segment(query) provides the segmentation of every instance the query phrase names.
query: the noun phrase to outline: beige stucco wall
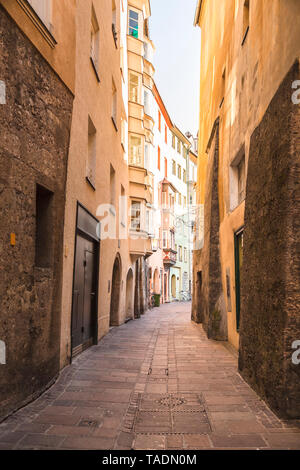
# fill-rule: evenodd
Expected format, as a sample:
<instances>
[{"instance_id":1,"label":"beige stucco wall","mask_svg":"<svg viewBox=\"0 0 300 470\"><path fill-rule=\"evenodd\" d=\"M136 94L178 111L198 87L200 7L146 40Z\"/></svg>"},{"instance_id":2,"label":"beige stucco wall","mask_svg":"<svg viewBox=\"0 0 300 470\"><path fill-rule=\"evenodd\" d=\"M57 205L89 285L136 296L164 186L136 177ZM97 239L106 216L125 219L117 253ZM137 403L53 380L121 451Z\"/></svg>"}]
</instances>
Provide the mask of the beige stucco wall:
<instances>
[{"instance_id":1,"label":"beige stucco wall","mask_svg":"<svg viewBox=\"0 0 300 470\"><path fill-rule=\"evenodd\" d=\"M91 0L78 0L77 5L77 19L76 84L69 161L64 239L65 251L63 279L62 331L61 344L61 366L66 365L70 356L70 341L72 292L76 214L76 206L78 201L95 216L99 204L110 204L110 164L116 172L115 189L115 199L117 203L121 192L121 184L124 188L128 196L128 169L121 144L121 129L120 124L122 105L122 88L120 66L120 49L115 47L111 27L111 2L107 0L101 2L93 2L101 34L100 39L100 61L99 70L100 84L98 82L90 60L90 42ZM125 307L126 279L128 270L132 263L129 253L128 240L121 240L119 245L117 231L117 239L101 241L100 253L98 315L98 327L99 339L109 331L110 302L112 294L108 292L108 284L112 279L113 267L116 255L120 254L122 266L122 273L119 320L120 324L125 321ZM88 144L88 116L90 116L97 130L97 159L95 192L86 181L86 164ZM112 96L112 77L116 86L118 98L117 124L118 132L114 126L111 118ZM120 10L117 11L117 19L119 22ZM118 206L116 217L118 221Z\"/></svg>"},{"instance_id":2,"label":"beige stucco wall","mask_svg":"<svg viewBox=\"0 0 300 470\"><path fill-rule=\"evenodd\" d=\"M298 0L250 0L250 31L243 46L243 0L203 0L200 21L202 36L200 99L199 161L198 168L197 201L203 204L207 156L206 149L216 118L220 117L220 170L219 181L220 203L220 243L223 287L226 294L226 269L230 267L231 279L231 292L232 312L228 312L228 330L229 340L237 349L239 344L239 336L236 330L235 295L234 238L234 232L244 225L244 202L232 212L230 203L229 166L241 148L245 144L246 167L248 157L250 137L262 118L270 102L289 69L300 54L300 13ZM225 90L222 78L225 71ZM224 95L224 103L219 106Z\"/></svg>"}]
</instances>

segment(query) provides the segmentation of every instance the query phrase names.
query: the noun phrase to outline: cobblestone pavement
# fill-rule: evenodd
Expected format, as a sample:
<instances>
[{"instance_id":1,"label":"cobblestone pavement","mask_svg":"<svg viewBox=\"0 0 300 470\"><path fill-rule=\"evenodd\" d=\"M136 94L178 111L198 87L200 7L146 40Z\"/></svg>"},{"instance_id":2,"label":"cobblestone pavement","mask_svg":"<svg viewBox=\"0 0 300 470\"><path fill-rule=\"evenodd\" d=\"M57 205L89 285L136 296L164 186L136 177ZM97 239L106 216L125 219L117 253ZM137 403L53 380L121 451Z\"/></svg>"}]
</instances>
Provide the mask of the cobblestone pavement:
<instances>
[{"instance_id":1,"label":"cobblestone pavement","mask_svg":"<svg viewBox=\"0 0 300 470\"><path fill-rule=\"evenodd\" d=\"M300 422L281 422L246 384L237 372L237 358L224 344L208 340L201 326L190 322L190 303L177 303L162 306L149 312L142 318L112 330L98 345L93 347L74 360L73 364L62 372L57 383L37 400L12 416L0 425L0 449L134 449L159 450L170 449L300 449Z\"/></svg>"}]
</instances>

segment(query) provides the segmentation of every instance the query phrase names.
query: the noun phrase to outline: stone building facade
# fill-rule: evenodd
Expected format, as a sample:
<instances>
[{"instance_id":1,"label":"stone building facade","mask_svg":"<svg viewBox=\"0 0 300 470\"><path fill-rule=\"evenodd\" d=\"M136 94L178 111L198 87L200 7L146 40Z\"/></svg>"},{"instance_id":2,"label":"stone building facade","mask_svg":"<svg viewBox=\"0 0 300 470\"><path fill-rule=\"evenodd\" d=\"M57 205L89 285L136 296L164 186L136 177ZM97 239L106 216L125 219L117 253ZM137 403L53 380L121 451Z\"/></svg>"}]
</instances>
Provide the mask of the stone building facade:
<instances>
[{"instance_id":1,"label":"stone building facade","mask_svg":"<svg viewBox=\"0 0 300 470\"><path fill-rule=\"evenodd\" d=\"M198 216L195 239L194 264L194 293L192 317L196 322L202 322L209 338L227 340L239 351L239 365L241 373L259 394L280 415L292 418L300 417L300 368L292 362L293 343L300 339L299 258L299 153L300 149L299 128L299 104L297 88L299 82L300 6L296 0L262 2L258 0L198 0L195 22L202 30L198 186Z\"/></svg>"},{"instance_id":2,"label":"stone building facade","mask_svg":"<svg viewBox=\"0 0 300 470\"><path fill-rule=\"evenodd\" d=\"M5 85L0 107L0 204L1 216L0 239L0 338L5 344L4 364L0 365L0 419L33 398L47 387L60 371L60 334L63 237L67 167L73 103L74 81L73 73L74 51L70 43L75 26L74 10L67 7L69 18L69 39L65 34L62 24L54 20L53 26L66 48L54 49L54 38L41 22L33 10L27 11L18 2L0 2L0 79ZM69 71L61 68L62 53L69 64ZM37 32L37 25L48 38L41 41Z\"/></svg>"}]
</instances>

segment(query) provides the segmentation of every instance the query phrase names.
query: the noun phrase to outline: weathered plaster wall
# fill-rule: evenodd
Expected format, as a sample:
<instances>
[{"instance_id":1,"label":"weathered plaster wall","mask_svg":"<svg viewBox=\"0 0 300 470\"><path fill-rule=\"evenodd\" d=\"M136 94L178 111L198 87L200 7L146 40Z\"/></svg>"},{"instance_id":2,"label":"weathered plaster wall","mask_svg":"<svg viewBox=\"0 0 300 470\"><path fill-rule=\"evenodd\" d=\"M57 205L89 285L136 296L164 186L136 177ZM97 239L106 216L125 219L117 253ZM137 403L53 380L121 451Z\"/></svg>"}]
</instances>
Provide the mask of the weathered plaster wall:
<instances>
[{"instance_id":1,"label":"weathered plaster wall","mask_svg":"<svg viewBox=\"0 0 300 470\"><path fill-rule=\"evenodd\" d=\"M245 233L244 260L242 274L241 306L242 310L240 338L240 369L243 375L260 394L265 397L272 407L281 414L292 418L300 417L300 367L292 364L292 343L300 338L300 271L299 258L300 208L300 105L293 104L291 99L293 82L300 79L300 70L298 60L288 74L275 95L262 121L251 137L249 161L245 218Z\"/></svg>"},{"instance_id":2,"label":"weathered plaster wall","mask_svg":"<svg viewBox=\"0 0 300 470\"><path fill-rule=\"evenodd\" d=\"M0 49L0 77L6 84L6 104L0 105L0 212L1 216L0 235L0 339L5 341L7 350L6 365L0 365L0 419L42 390L55 377L59 370L61 293L62 252L66 174L73 96L44 59L0 5L0 31L6 34L1 34ZM48 268L36 267L35 254L36 220L36 183L53 192L51 229L47 235L51 240L52 255ZM16 234L16 246L10 246L10 233Z\"/></svg>"},{"instance_id":3,"label":"weathered plaster wall","mask_svg":"<svg viewBox=\"0 0 300 470\"><path fill-rule=\"evenodd\" d=\"M202 320L204 329L207 333L208 337L217 340L227 340L227 318L223 291L222 288L220 246L220 241L219 226L220 222L219 209L219 188L218 184L219 178L219 122L217 119L213 130L209 145L209 154L207 172L204 214L204 245L201 251L202 281L202 286L200 291L196 317Z\"/></svg>"},{"instance_id":4,"label":"weathered plaster wall","mask_svg":"<svg viewBox=\"0 0 300 470\"><path fill-rule=\"evenodd\" d=\"M78 201L96 217L98 205L111 203L110 176L110 164L115 169L115 184L114 199L116 211L116 233L114 239L101 240L99 272L98 316L98 339L100 339L109 331L111 296L116 294L111 289L114 263L117 255L120 255L122 273L121 274L119 314L117 323L122 324L126 319L126 281L129 268L135 268L129 254L129 241L122 238L118 225L119 217L119 199L122 185L127 196L128 194L128 170L126 153L121 146L121 116L124 112L122 93L123 82L120 70L120 40L117 49L113 38L111 24L112 6L109 0L93 4L100 30L99 73L100 83L98 81L90 59L90 36L92 0L81 0L77 2L76 57L76 79L74 109L72 124L67 185L66 216L64 231L63 303L62 312L61 367L69 364L71 353L71 321L73 270L75 246L76 206ZM88 121L89 115L96 129L96 156L95 191L86 180L86 172L88 153ZM117 90L117 130L112 121L112 78ZM117 24L120 20L120 5L117 9Z\"/></svg>"}]
</instances>

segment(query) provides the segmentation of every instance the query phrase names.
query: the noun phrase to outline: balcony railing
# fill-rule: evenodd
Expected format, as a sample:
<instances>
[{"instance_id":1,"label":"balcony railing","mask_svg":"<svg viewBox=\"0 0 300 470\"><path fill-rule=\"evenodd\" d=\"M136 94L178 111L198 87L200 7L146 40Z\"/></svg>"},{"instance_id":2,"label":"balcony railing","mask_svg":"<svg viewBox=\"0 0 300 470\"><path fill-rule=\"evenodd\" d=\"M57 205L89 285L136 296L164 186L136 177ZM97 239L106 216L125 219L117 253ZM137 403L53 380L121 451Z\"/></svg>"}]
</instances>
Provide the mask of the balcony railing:
<instances>
[{"instance_id":1,"label":"balcony railing","mask_svg":"<svg viewBox=\"0 0 300 470\"><path fill-rule=\"evenodd\" d=\"M173 266L176 264L177 258L177 252L174 250L170 248L164 248L164 260L163 258L164 265L169 266Z\"/></svg>"}]
</instances>

